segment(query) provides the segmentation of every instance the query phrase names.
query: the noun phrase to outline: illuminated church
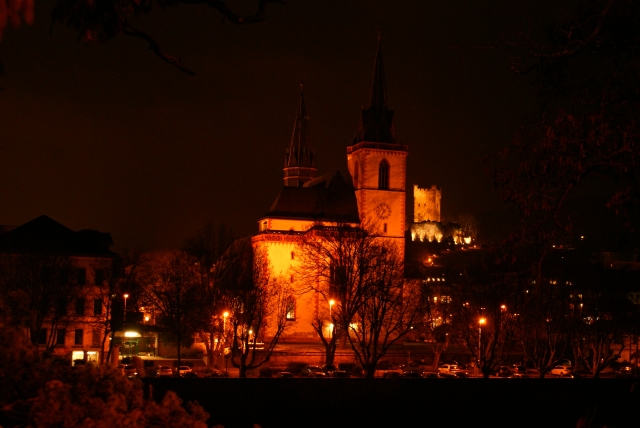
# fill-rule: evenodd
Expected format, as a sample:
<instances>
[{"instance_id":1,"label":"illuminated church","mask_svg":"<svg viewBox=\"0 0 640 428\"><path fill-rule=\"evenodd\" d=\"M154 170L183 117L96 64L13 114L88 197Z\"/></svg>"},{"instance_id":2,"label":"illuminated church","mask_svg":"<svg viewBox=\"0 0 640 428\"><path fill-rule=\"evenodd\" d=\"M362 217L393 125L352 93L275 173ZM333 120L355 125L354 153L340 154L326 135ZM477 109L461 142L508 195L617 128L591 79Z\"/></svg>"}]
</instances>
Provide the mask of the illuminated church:
<instances>
[{"instance_id":1,"label":"illuminated church","mask_svg":"<svg viewBox=\"0 0 640 428\"><path fill-rule=\"evenodd\" d=\"M352 142L346 148L349 177L343 177L339 171L317 176L315 152L310 145L306 109L302 88L291 140L285 152L284 167L284 186L268 211L259 221L259 233L253 237L253 245L266 251L274 273L290 281L295 286L296 248L301 237L313 227L331 226L337 223L355 226L364 224L373 225L384 238L393 241L404 258L406 190L406 162L408 147L395 139L394 111L389 109L386 103L385 78L380 43L378 39L370 103L361 113L360 124ZM323 317L318 311L329 304L321 293L308 293L292 296L293 301L286 317L296 323L289 335L318 337L311 326L312 322ZM437 212L439 221L439 198Z\"/></svg>"}]
</instances>

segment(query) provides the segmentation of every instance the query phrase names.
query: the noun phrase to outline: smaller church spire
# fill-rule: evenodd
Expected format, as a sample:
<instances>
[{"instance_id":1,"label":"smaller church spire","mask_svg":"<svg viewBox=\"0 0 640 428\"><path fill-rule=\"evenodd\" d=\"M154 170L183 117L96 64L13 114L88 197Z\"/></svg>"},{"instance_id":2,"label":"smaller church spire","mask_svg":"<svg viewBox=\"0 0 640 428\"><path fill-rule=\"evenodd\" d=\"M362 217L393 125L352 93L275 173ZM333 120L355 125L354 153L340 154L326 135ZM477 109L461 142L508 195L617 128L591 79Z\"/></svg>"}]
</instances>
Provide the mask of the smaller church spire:
<instances>
[{"instance_id":1,"label":"smaller church spire","mask_svg":"<svg viewBox=\"0 0 640 428\"><path fill-rule=\"evenodd\" d=\"M285 153L284 178L285 186L302 186L305 182L315 178L316 174L315 159L315 154L309 143L309 128L303 91L303 81L300 84L300 99L297 111L291 140L288 148Z\"/></svg>"}]
</instances>

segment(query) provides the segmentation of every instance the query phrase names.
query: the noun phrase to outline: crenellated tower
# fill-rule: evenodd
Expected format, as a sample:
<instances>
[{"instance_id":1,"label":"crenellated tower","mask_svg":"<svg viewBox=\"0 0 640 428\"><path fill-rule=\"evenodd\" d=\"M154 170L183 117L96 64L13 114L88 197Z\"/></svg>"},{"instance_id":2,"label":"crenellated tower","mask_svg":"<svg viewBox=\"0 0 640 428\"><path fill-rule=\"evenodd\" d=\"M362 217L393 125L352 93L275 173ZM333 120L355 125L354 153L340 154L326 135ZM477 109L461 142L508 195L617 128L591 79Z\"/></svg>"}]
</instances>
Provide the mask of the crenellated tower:
<instances>
[{"instance_id":1,"label":"crenellated tower","mask_svg":"<svg viewBox=\"0 0 640 428\"><path fill-rule=\"evenodd\" d=\"M370 103L361 113L360 125L351 145L347 149L348 166L356 193L361 220L374 224L382 235L396 239L403 249L405 229L406 175L406 159L408 152L408 146L397 142L395 134L394 111L387 107L385 81L381 44L381 39L379 34L374 70Z\"/></svg>"},{"instance_id":2,"label":"crenellated tower","mask_svg":"<svg viewBox=\"0 0 640 428\"><path fill-rule=\"evenodd\" d=\"M291 141L289 146L285 153L284 172L284 186L290 186L301 187L306 182L316 177L315 152L310 148L309 141L309 129L303 92L303 85L301 82L300 87L300 99L293 130Z\"/></svg>"}]
</instances>

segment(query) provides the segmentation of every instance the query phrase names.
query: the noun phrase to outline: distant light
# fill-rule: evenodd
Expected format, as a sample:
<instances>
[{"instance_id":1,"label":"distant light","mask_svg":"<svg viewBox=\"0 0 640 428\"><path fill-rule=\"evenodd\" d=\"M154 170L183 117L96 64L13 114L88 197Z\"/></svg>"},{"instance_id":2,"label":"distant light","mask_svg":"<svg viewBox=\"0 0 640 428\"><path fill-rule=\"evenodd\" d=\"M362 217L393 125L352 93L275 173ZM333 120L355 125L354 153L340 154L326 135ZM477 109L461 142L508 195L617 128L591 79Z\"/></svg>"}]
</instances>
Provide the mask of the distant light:
<instances>
[{"instance_id":1,"label":"distant light","mask_svg":"<svg viewBox=\"0 0 640 428\"><path fill-rule=\"evenodd\" d=\"M125 337L141 337L141 336L138 332L132 331L126 331L124 334Z\"/></svg>"}]
</instances>

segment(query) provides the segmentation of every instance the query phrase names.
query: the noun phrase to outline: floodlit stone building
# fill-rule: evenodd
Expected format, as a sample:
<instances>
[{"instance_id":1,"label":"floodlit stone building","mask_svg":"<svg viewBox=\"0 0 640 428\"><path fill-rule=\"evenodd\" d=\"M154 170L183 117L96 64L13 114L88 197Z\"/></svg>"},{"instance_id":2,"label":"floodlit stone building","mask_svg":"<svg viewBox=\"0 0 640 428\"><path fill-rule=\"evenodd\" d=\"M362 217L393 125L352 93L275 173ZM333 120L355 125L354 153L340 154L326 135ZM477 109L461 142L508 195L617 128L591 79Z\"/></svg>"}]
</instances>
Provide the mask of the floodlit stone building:
<instances>
[{"instance_id":1,"label":"floodlit stone building","mask_svg":"<svg viewBox=\"0 0 640 428\"><path fill-rule=\"evenodd\" d=\"M337 171L316 177L315 151L310 146L305 103L302 89L291 141L285 155L284 174L284 186L269 210L259 221L259 233L252 238L254 246L265 250L275 274L279 275L296 287L295 269L298 264L296 250L301 238L313 228L334 226L338 224L353 226L365 225L375 228L381 236L395 243L400 254L404 252L406 188L406 159L409 147L398 142L395 135L394 112L386 104L385 78L380 44L378 40L370 104L361 113L361 119L356 135L347 149L347 161L350 177L344 177ZM293 292L287 317L295 326L290 329L289 335L314 338L318 336L311 325L321 312L321 307L328 307L327 298L319 293L301 293Z\"/></svg>"}]
</instances>

